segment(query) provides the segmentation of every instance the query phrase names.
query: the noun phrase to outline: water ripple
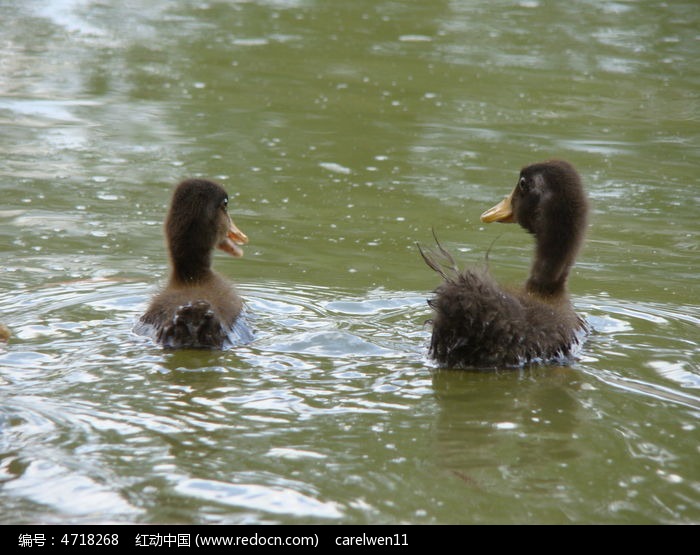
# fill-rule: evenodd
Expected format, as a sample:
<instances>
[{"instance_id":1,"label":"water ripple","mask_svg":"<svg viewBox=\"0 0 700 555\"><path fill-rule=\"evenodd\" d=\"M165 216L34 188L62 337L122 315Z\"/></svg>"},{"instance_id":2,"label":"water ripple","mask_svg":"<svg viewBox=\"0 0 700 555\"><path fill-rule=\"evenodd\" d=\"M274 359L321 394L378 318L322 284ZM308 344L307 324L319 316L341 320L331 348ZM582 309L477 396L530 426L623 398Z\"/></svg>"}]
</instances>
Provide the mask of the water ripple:
<instances>
[{"instance_id":1,"label":"water ripple","mask_svg":"<svg viewBox=\"0 0 700 555\"><path fill-rule=\"evenodd\" d=\"M322 502L308 495L303 494L290 487L273 486L245 483L224 483L211 480L195 479L181 481L177 486L176 491L183 495L223 504L277 514L288 514L297 517L314 517L334 519L342 518L343 514L338 505L332 502Z\"/></svg>"}]
</instances>

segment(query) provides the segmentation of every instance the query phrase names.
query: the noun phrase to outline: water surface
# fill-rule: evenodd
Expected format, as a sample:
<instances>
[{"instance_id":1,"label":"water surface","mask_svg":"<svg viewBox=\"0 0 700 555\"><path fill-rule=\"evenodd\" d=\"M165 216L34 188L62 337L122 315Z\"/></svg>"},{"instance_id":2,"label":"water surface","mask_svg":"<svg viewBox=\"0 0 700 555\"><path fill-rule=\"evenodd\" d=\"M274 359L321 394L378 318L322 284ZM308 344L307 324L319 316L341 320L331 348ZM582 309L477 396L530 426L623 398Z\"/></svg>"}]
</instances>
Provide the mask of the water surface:
<instances>
[{"instance_id":1,"label":"water surface","mask_svg":"<svg viewBox=\"0 0 700 555\"><path fill-rule=\"evenodd\" d=\"M0 349L0 523L700 523L700 368L698 280L700 165L700 11L695 2L395 1L128 2L112 5L88 0L9 1L0 6L0 154L0 319L13 335ZM594 330L573 364L484 373L439 370L426 358L429 310L425 302L439 279L423 263L414 244L432 242L432 229L465 266L488 263L499 280L516 284L527 277L532 240L515 226L482 225L477 217L512 189L520 166L552 157L568 159L580 170L593 204L590 233L569 285L577 308ZM133 325L168 272L161 228L172 185L190 175L215 179L229 189L233 219L251 238L242 261L216 255L215 268L238 283L252 319L256 341L225 352L167 352L132 332Z\"/></svg>"}]
</instances>

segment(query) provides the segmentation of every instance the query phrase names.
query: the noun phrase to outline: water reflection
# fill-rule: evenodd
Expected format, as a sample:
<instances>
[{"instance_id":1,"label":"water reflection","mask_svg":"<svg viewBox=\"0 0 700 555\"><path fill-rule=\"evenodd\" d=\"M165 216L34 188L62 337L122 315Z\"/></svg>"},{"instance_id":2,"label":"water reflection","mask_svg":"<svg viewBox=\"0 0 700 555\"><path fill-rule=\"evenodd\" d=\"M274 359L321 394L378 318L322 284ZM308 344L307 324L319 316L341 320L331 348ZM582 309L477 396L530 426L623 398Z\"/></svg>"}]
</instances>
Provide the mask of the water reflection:
<instances>
[{"instance_id":1,"label":"water reflection","mask_svg":"<svg viewBox=\"0 0 700 555\"><path fill-rule=\"evenodd\" d=\"M579 403L574 392L580 388L580 376L572 368L551 366L496 372L463 372L447 370L433 372L433 388L443 410L446 426L456 425L484 427L486 432L516 430L527 436L533 427L547 426L553 433L561 433L570 439L578 427L576 415ZM452 415L452 411L464 411L465 407L469 407L469 414L479 415L480 394L486 387L495 392L501 400L490 407L487 420L483 416L470 423Z\"/></svg>"}]
</instances>

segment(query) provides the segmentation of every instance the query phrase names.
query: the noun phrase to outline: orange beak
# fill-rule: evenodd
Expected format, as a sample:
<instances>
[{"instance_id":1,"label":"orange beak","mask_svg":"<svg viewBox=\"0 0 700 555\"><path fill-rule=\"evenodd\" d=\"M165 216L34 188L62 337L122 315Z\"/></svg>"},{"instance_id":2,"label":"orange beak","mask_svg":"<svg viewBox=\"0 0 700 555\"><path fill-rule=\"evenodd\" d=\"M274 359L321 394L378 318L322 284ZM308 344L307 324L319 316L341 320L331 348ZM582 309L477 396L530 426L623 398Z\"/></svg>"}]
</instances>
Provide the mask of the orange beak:
<instances>
[{"instance_id":1,"label":"orange beak","mask_svg":"<svg viewBox=\"0 0 700 555\"><path fill-rule=\"evenodd\" d=\"M216 247L234 257L243 257L243 251L239 245L243 245L248 243L248 237L243 232L238 229L231 220L230 223L226 238L217 245Z\"/></svg>"},{"instance_id":2,"label":"orange beak","mask_svg":"<svg viewBox=\"0 0 700 555\"><path fill-rule=\"evenodd\" d=\"M505 198L499 203L488 210L481 214L481 221L487 223L495 222L508 223L514 223L515 221L513 213L511 200L513 195L511 195Z\"/></svg>"}]
</instances>

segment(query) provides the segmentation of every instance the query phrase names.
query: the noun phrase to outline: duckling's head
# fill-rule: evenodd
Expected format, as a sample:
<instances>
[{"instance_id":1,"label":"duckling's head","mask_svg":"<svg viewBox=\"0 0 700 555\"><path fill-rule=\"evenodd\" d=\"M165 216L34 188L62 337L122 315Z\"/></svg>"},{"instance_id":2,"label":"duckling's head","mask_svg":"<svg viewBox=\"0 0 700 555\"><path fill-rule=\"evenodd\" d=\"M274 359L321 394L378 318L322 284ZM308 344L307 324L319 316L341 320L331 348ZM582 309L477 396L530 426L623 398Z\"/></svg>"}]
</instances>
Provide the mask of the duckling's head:
<instances>
[{"instance_id":1,"label":"duckling's head","mask_svg":"<svg viewBox=\"0 0 700 555\"><path fill-rule=\"evenodd\" d=\"M500 203L482 214L481 219L485 222L516 222L536 237L537 251L528 289L547 295L563 291L568 272L577 254L584 237L587 223L588 203L579 175L570 163L558 159L530 165L522 169L517 183L512 193Z\"/></svg>"},{"instance_id":2,"label":"duckling's head","mask_svg":"<svg viewBox=\"0 0 700 555\"><path fill-rule=\"evenodd\" d=\"M170 208L165 225L166 236L176 276L186 281L196 279L209 270L212 250L216 247L235 257L241 257L243 252L240 246L248 242L248 237L234 225L228 213L228 195L222 186L210 181L201 179L189 179L180 183L174 191Z\"/></svg>"}]
</instances>

